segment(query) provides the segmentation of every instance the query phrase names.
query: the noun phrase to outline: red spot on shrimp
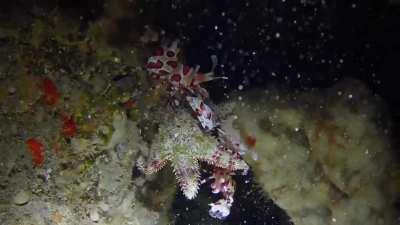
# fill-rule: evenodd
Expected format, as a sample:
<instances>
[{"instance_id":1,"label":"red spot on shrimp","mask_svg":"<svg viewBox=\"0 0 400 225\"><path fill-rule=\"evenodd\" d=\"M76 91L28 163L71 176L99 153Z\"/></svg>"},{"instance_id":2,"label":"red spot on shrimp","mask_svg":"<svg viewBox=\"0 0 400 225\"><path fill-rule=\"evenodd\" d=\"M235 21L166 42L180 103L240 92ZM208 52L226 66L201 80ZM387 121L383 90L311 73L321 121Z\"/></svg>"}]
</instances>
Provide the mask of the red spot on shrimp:
<instances>
[{"instance_id":1,"label":"red spot on shrimp","mask_svg":"<svg viewBox=\"0 0 400 225\"><path fill-rule=\"evenodd\" d=\"M177 61L168 61L167 64L173 68L176 68L177 66Z\"/></svg>"},{"instance_id":2,"label":"red spot on shrimp","mask_svg":"<svg viewBox=\"0 0 400 225\"><path fill-rule=\"evenodd\" d=\"M145 66L149 69L158 69L162 67L163 65L163 63L159 60L156 62L150 62Z\"/></svg>"},{"instance_id":3,"label":"red spot on shrimp","mask_svg":"<svg viewBox=\"0 0 400 225\"><path fill-rule=\"evenodd\" d=\"M177 74L173 74L171 77L171 81L178 82L181 80L181 75Z\"/></svg>"},{"instance_id":4,"label":"red spot on shrimp","mask_svg":"<svg viewBox=\"0 0 400 225\"><path fill-rule=\"evenodd\" d=\"M44 148L43 144L37 139L35 138L31 138L26 141L27 150L31 153L32 157L32 161L35 167L40 167L43 165L44 159Z\"/></svg>"}]
</instances>

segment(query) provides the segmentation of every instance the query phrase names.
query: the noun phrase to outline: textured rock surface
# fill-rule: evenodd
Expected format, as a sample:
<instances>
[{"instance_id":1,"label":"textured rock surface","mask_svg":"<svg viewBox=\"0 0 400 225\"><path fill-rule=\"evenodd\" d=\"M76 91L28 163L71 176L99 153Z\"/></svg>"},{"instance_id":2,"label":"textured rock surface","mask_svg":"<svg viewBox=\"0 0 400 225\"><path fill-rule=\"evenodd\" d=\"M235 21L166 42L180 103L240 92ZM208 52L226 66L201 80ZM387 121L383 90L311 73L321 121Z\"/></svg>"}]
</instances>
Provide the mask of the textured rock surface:
<instances>
[{"instance_id":1,"label":"textured rock surface","mask_svg":"<svg viewBox=\"0 0 400 225\"><path fill-rule=\"evenodd\" d=\"M16 205L23 205L29 202L29 201L31 197L31 193L27 191L21 190L23 191L19 191L14 197L13 200Z\"/></svg>"},{"instance_id":2,"label":"textured rock surface","mask_svg":"<svg viewBox=\"0 0 400 225\"><path fill-rule=\"evenodd\" d=\"M242 100L227 105L223 108L235 108L231 117L235 117L231 132L241 133L242 139L249 137L255 138L255 145L249 150L258 153L258 160L248 160L254 170L257 180L268 195L289 214L296 225L339 224L343 225L360 224L395 224L394 202L399 193L395 188L399 178L396 174L396 166L392 160L393 153L385 124L388 120L384 115L378 99L370 94L366 87L359 82L346 80L329 89L315 93L296 94L295 98L272 88L270 91L246 93L242 94ZM227 118L225 123L233 123Z\"/></svg>"},{"instance_id":3,"label":"textured rock surface","mask_svg":"<svg viewBox=\"0 0 400 225\"><path fill-rule=\"evenodd\" d=\"M166 224L170 223L169 207L175 192L175 184L171 182L158 183L157 177L131 176L139 153L148 151L146 143L142 140L143 120L149 110L148 106L156 103L141 70L141 50L131 46L121 49L111 45L105 40L109 30L101 28L101 20L92 21L90 25L66 16L63 12L37 8L42 11L38 17L35 13L13 15L16 20L0 20L1 43L0 48L0 150L0 224L42 225L49 224L103 224L120 225L125 224L146 225ZM27 140L35 140L33 146L33 150L27 147ZM124 76L127 87L117 82ZM150 96L144 100L135 95ZM152 186L164 187L160 191ZM153 198L157 190L158 198Z\"/></svg>"}]
</instances>

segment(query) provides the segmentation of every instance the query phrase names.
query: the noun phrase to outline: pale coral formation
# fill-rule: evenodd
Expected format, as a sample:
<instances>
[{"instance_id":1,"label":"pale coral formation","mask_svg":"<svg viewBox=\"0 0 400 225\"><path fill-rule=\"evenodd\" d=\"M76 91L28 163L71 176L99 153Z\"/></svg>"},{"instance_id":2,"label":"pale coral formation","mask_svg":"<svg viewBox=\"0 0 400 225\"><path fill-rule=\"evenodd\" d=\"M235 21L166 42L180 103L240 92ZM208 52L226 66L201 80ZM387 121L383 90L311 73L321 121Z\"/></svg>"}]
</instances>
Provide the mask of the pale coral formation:
<instances>
[{"instance_id":1,"label":"pale coral formation","mask_svg":"<svg viewBox=\"0 0 400 225\"><path fill-rule=\"evenodd\" d=\"M387 186L394 186L399 178L390 176L396 168L392 155L394 154L388 135L388 131L384 124L388 122L379 99L371 94L364 85L356 81L346 80L325 91L300 94L296 98L270 87L269 91L256 91L242 94L242 100L229 103L221 108L234 108L224 122L231 125L229 132L241 135L243 140L249 136L254 138L253 147L248 151L255 151L259 156L258 160L252 160L249 156L247 161L254 170L257 181L261 184L267 195L286 211L296 225L318 225L335 224L346 225L363 224L384 225L395 224L394 211L394 202L399 193L393 188L389 192Z\"/></svg>"}]
</instances>

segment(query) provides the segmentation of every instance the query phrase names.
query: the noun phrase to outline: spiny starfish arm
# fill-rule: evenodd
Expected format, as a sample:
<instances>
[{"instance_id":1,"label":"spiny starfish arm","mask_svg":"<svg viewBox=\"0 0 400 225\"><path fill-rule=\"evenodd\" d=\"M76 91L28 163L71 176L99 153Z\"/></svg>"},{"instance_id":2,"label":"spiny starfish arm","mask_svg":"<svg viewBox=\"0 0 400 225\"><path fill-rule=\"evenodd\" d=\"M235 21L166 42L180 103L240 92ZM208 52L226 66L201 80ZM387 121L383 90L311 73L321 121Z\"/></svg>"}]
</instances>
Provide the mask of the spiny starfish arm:
<instances>
[{"instance_id":1,"label":"spiny starfish arm","mask_svg":"<svg viewBox=\"0 0 400 225\"><path fill-rule=\"evenodd\" d=\"M219 146L211 157L202 157L201 160L204 161L210 165L220 168L228 169L232 171L241 170L247 171L249 168L247 164L238 153L232 151L224 147Z\"/></svg>"},{"instance_id":2,"label":"spiny starfish arm","mask_svg":"<svg viewBox=\"0 0 400 225\"><path fill-rule=\"evenodd\" d=\"M188 159L190 160L182 160L177 164L173 164L173 170L178 181L181 190L187 199L191 199L195 198L198 192L200 183L200 173L199 166L197 161L192 159Z\"/></svg>"},{"instance_id":3,"label":"spiny starfish arm","mask_svg":"<svg viewBox=\"0 0 400 225\"><path fill-rule=\"evenodd\" d=\"M148 174L152 174L157 172L163 168L166 164L167 161L166 160L158 159L154 159L149 163L145 163L143 157L139 157L137 161L137 166L143 173Z\"/></svg>"}]
</instances>

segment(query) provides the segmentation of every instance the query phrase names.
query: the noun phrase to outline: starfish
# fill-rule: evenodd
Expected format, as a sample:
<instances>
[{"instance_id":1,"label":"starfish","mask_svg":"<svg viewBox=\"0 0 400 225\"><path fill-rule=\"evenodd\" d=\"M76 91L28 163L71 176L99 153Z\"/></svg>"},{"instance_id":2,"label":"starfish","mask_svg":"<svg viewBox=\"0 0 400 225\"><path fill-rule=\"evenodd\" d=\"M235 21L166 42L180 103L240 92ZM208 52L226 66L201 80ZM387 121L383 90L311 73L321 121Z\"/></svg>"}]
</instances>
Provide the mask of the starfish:
<instances>
[{"instance_id":1,"label":"starfish","mask_svg":"<svg viewBox=\"0 0 400 225\"><path fill-rule=\"evenodd\" d=\"M248 166L241 158L238 153L235 153L225 147L215 138L209 135L204 134L190 114L185 111L180 111L164 120L165 122L159 126L159 132L151 147L154 154L151 159L146 162L143 158L139 158L138 162L138 166L144 173L149 174L155 173L169 163L172 167L180 188L187 199L192 199L196 197L200 184L200 167L199 162L205 162L213 167L223 168L231 171L242 170L247 170Z\"/></svg>"}]
</instances>

